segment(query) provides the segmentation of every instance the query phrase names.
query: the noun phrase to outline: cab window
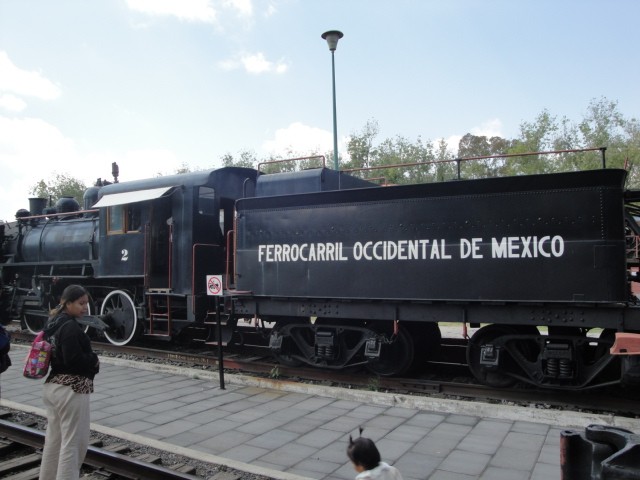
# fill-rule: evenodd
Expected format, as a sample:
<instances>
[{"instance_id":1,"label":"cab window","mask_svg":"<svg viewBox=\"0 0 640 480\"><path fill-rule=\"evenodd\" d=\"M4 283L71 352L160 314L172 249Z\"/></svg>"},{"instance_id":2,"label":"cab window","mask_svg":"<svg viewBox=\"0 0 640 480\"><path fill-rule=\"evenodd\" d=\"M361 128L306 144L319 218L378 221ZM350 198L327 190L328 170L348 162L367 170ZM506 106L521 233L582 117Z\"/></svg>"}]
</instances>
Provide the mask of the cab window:
<instances>
[{"instance_id":1,"label":"cab window","mask_svg":"<svg viewBox=\"0 0 640 480\"><path fill-rule=\"evenodd\" d=\"M108 233L112 234L115 233L124 233L123 211L123 207L120 205L116 205L108 207L108 217L107 221L108 229Z\"/></svg>"},{"instance_id":2,"label":"cab window","mask_svg":"<svg viewBox=\"0 0 640 480\"><path fill-rule=\"evenodd\" d=\"M198 191L198 213L205 215L215 215L215 198L214 189L209 187L205 187L201 186Z\"/></svg>"},{"instance_id":3,"label":"cab window","mask_svg":"<svg viewBox=\"0 0 640 480\"><path fill-rule=\"evenodd\" d=\"M136 233L140 231L141 223L141 209L139 204L131 204L129 205L117 205L108 207L107 218L107 234Z\"/></svg>"}]
</instances>

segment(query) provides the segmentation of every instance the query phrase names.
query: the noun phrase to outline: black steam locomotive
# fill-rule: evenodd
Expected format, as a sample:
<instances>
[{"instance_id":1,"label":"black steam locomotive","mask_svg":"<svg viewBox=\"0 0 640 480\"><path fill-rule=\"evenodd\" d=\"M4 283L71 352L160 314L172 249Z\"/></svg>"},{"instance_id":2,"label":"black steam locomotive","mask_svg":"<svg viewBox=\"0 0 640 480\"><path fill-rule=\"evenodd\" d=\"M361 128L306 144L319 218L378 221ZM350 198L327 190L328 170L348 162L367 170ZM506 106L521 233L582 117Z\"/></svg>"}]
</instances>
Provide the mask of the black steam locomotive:
<instances>
[{"instance_id":1,"label":"black steam locomotive","mask_svg":"<svg viewBox=\"0 0 640 480\"><path fill-rule=\"evenodd\" d=\"M482 327L468 340L467 361L476 379L493 386L508 386L518 380L549 388L580 389L625 382L638 383L640 372L640 316L640 308L631 287L639 261L634 242L640 230L634 217L640 193L624 189L626 171L611 169L413 185L382 187L343 172L320 168L288 173L265 174L249 168L228 168L92 187L85 193L84 208L66 199L53 214L38 200L13 223L0 227L1 273L0 320L20 319L26 329L37 332L66 284L79 282L90 291L92 313L111 316L113 327L105 332L109 342L123 346L142 334L170 339L188 330L203 332L203 340L216 344L213 327L222 327L224 343L232 341L241 318L270 324L269 347L284 365L306 364L335 369L361 365L378 375L399 375L437 356L441 340L439 323L446 322ZM624 333L624 346L613 346L619 334Z\"/></svg>"}]
</instances>

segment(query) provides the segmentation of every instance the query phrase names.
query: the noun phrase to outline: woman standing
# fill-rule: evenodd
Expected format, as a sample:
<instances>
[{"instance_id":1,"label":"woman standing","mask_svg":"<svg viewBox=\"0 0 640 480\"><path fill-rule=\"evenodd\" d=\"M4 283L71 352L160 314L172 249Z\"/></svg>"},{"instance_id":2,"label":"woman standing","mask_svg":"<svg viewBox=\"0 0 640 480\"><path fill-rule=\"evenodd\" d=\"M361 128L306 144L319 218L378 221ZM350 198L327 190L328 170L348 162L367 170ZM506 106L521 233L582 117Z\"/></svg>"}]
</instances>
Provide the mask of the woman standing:
<instances>
[{"instance_id":1,"label":"woman standing","mask_svg":"<svg viewBox=\"0 0 640 480\"><path fill-rule=\"evenodd\" d=\"M93 392L93 379L99 368L99 357L92 351L90 339L76 320L85 315L88 309L88 293L81 285L70 285L63 290L59 305L50 312L50 317L45 326L45 335L52 345L51 371L45 382L43 389L43 400L46 410L48 423L40 472L40 480L75 480L79 478L80 471L88 446L90 431L90 411L89 394Z\"/></svg>"}]
</instances>

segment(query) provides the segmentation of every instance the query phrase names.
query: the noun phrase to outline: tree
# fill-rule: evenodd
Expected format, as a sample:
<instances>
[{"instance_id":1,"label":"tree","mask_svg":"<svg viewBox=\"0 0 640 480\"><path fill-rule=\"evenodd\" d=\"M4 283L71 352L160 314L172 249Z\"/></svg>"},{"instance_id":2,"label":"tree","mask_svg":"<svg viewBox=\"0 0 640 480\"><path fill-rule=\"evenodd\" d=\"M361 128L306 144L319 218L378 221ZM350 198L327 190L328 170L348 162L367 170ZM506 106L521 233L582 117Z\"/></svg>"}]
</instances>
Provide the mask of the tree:
<instances>
[{"instance_id":1,"label":"tree","mask_svg":"<svg viewBox=\"0 0 640 480\"><path fill-rule=\"evenodd\" d=\"M468 133L461 138L458 147L458 158L471 158L506 154L514 142L497 136L489 138L485 136L478 136ZM480 160L472 160L465 162L461 165L462 174L463 178L480 178L497 176L501 175L506 163L505 158L489 158Z\"/></svg>"},{"instance_id":2,"label":"tree","mask_svg":"<svg viewBox=\"0 0 640 480\"><path fill-rule=\"evenodd\" d=\"M456 158L499 156L494 158L460 162L460 177L466 179L583 170L587 168L601 168L601 151L581 153L560 153L552 155L522 155L532 152L571 150L606 147L607 167L629 168L628 182L631 187L640 187L640 165L635 165L640 155L640 123L634 118L627 120L618 109L617 102L601 98L592 100L583 119L575 123L566 117L558 118L545 108L533 121L522 121L518 137L512 139L481 136L468 133L461 138L456 156L452 152L444 139L434 142L419 137L414 141L401 135L376 141L381 128L376 120L369 119L361 130L352 133L347 143L345 158L340 159L341 170L354 170L353 175L393 184L432 182L454 179L458 176ZM254 151L242 150L235 156L229 153L222 156L222 165L227 166L258 168L265 173L289 172L319 167L322 156L317 152L295 152L290 150L284 154L258 159ZM325 153L324 158L333 159L333 151ZM298 161L285 161L295 157L307 157ZM503 154L515 154L515 157L503 158ZM401 164L410 164L410 166L397 167Z\"/></svg>"},{"instance_id":3,"label":"tree","mask_svg":"<svg viewBox=\"0 0 640 480\"><path fill-rule=\"evenodd\" d=\"M32 187L29 193L36 197L48 199L51 204L55 204L58 199L62 197L74 197L79 204L83 206L83 196L87 188L86 184L82 181L64 174L55 173L53 178L46 181L42 179L34 185Z\"/></svg>"},{"instance_id":4,"label":"tree","mask_svg":"<svg viewBox=\"0 0 640 480\"><path fill-rule=\"evenodd\" d=\"M638 123L636 119L626 119L618 109L617 102L603 98L593 99L587 108L586 114L580 122L574 123L565 117L559 121L545 109L533 122L523 122L520 127L520 137L514 140L509 153L523 153L527 152L606 148L606 167L622 168L640 155L640 145L638 133ZM600 168L602 164L600 151L579 153L562 153L543 157L539 156L509 160L505 174L522 174L580 170ZM640 175L630 168L629 184L637 187Z\"/></svg>"},{"instance_id":5,"label":"tree","mask_svg":"<svg viewBox=\"0 0 640 480\"><path fill-rule=\"evenodd\" d=\"M628 140L625 150L621 152L624 156L625 160L625 164L629 171L628 183L633 186L637 187L640 186L640 168L636 164L640 159L640 123L635 119L630 119L625 126L625 130Z\"/></svg>"},{"instance_id":6,"label":"tree","mask_svg":"<svg viewBox=\"0 0 640 480\"><path fill-rule=\"evenodd\" d=\"M183 161L179 167L175 169L175 174L179 174L190 173L191 171L191 169L187 163Z\"/></svg>"},{"instance_id":7,"label":"tree","mask_svg":"<svg viewBox=\"0 0 640 480\"><path fill-rule=\"evenodd\" d=\"M638 123L633 119L627 121L617 107L617 102L602 98L598 100L593 99L589 105L584 119L579 123L578 128L582 135L584 148L590 148L607 147L606 154L607 166L612 167L623 168L626 160L630 154L638 155L637 143L634 149L632 137L628 135L633 131L632 123ZM599 166L599 163L593 166Z\"/></svg>"},{"instance_id":8,"label":"tree","mask_svg":"<svg viewBox=\"0 0 640 480\"><path fill-rule=\"evenodd\" d=\"M547 109L544 109L533 122L523 122L520 126L520 137L514 140L513 145L509 153L513 154L546 151L552 150L555 139L554 133L558 130L557 120L555 116L551 115ZM505 163L505 173L511 175L521 175L541 173L548 173L553 170L550 164L544 156L537 156L529 156L509 158Z\"/></svg>"},{"instance_id":9,"label":"tree","mask_svg":"<svg viewBox=\"0 0 640 480\"><path fill-rule=\"evenodd\" d=\"M349 169L367 168L371 166L372 160L376 157L377 152L373 147L373 141L379 132L378 122L374 120L368 120L360 133L353 133L350 137L347 144L347 150L350 160L342 168Z\"/></svg>"},{"instance_id":10,"label":"tree","mask_svg":"<svg viewBox=\"0 0 640 480\"><path fill-rule=\"evenodd\" d=\"M241 150L238 155L237 160L231 153L226 153L222 158L222 162L223 166L228 167L232 166L236 167L255 168L258 162L255 152L248 150Z\"/></svg>"}]
</instances>

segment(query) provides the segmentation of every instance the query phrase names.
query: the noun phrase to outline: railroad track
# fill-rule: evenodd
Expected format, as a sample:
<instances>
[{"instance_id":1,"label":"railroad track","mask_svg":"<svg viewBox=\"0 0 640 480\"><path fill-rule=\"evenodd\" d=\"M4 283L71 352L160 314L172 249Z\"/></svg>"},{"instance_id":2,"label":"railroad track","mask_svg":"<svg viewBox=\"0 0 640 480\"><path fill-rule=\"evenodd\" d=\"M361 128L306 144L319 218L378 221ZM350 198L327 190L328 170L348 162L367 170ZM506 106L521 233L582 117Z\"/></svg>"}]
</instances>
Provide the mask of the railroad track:
<instances>
[{"instance_id":1,"label":"railroad track","mask_svg":"<svg viewBox=\"0 0 640 480\"><path fill-rule=\"evenodd\" d=\"M100 441L93 441L88 450L83 467L84 478L136 479L145 478L163 480L187 480L204 478L196 475L196 468L184 463L177 463L167 467L159 464L160 457L150 454L134 454L126 444L113 444L103 449ZM0 453L3 459L0 463L0 478L20 480L37 479L42 456L41 451L44 445L44 432L27 425L23 425L0 418ZM10 414L6 413L2 416L6 418Z\"/></svg>"}]
</instances>

